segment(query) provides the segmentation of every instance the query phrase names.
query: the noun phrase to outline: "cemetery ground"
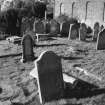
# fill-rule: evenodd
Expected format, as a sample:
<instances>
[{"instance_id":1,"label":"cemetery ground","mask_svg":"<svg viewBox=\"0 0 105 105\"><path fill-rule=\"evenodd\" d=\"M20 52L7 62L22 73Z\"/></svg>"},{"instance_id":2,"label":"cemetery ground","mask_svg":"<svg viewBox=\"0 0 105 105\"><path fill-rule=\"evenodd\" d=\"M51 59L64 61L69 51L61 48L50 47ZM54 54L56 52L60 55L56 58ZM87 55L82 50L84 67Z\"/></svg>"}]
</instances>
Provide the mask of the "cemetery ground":
<instances>
[{"instance_id":1,"label":"cemetery ground","mask_svg":"<svg viewBox=\"0 0 105 105\"><path fill-rule=\"evenodd\" d=\"M35 57L38 57L43 51L48 50L54 51L57 55L61 57L62 65L63 72L65 72L69 75L71 75L85 82L79 84L78 83L74 90L71 84L69 87L68 85L69 91L66 91L66 94L69 94L69 97L64 98L57 101L55 100L47 103L44 105L105 105L105 50L96 50L96 42L93 42L90 40L83 42L78 40L69 40L66 38L60 38L56 37L58 38L53 38L46 41L42 41L36 42L36 44L34 48L34 51ZM32 69L34 68L34 64L33 62L23 63L20 62L22 50L21 45L10 43L6 41L0 41L0 105L41 105L39 102L37 90L37 85L36 80L32 78L29 74ZM95 78L92 76L85 75L84 73L77 70L76 71L76 67L79 67L86 70L90 73L96 75L97 77ZM90 84L92 84L91 88L90 89ZM102 79L96 79L100 77ZM96 88L94 90L94 87L98 87Z\"/></svg>"}]
</instances>

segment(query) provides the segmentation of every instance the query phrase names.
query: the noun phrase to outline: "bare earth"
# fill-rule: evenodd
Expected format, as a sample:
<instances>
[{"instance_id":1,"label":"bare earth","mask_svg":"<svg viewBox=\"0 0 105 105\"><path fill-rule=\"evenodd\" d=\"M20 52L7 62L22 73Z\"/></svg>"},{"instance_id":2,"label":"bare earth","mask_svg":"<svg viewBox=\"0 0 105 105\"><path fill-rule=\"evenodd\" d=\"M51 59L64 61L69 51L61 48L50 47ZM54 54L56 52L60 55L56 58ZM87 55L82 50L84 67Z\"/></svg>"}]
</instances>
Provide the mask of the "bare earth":
<instances>
[{"instance_id":1,"label":"bare earth","mask_svg":"<svg viewBox=\"0 0 105 105\"><path fill-rule=\"evenodd\" d=\"M81 91L81 88L78 94L78 86L76 92L73 93L72 90L67 92L70 96L71 97L67 99L65 98L47 103L45 104L48 105L105 105L105 89L104 91L105 83L105 50L97 51L96 48L96 42L89 41L85 42L82 42L78 40L73 40L71 41L66 38L53 38L55 39L45 41L41 41L37 43L36 42L36 47L34 48L35 56L38 57L41 53L42 52L46 50L51 50L61 57L62 61L62 65L63 71L84 81L94 85L98 87L98 89L94 91L85 91L84 95L80 94L84 91L84 87ZM29 73L34 67L34 66L33 62L23 64L20 62L22 50L20 45L15 45L6 41L0 41L0 105L15 105L12 103L19 103L16 105L40 105L37 91L37 87L36 80L31 77L30 77ZM87 70L88 72L93 74L102 79L100 81L96 78L89 76L84 75L84 73L81 73L74 68L77 66ZM85 89L88 88L88 84L87 86L86 84ZM88 95L91 93L93 95ZM80 87L82 88L82 84Z\"/></svg>"}]
</instances>

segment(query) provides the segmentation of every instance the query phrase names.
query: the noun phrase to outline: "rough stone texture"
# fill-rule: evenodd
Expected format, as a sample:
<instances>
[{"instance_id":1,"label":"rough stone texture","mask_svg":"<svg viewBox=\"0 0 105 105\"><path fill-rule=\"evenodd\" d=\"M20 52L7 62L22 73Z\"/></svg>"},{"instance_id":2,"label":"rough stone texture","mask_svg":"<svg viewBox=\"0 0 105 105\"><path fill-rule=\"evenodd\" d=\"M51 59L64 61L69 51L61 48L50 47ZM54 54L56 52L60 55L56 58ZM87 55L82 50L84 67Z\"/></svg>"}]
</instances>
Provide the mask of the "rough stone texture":
<instances>
[{"instance_id":1,"label":"rough stone texture","mask_svg":"<svg viewBox=\"0 0 105 105\"><path fill-rule=\"evenodd\" d=\"M105 50L105 29L101 31L98 36L97 43L97 50Z\"/></svg>"},{"instance_id":2,"label":"rough stone texture","mask_svg":"<svg viewBox=\"0 0 105 105\"><path fill-rule=\"evenodd\" d=\"M54 52L50 51L47 51L43 52L35 62L35 68L31 71L33 72L31 72L33 76L35 72L36 77L37 76L39 77L37 77L39 92L40 102L43 103L54 100L59 98L63 95L63 91L64 85L63 80L62 69L61 60Z\"/></svg>"},{"instance_id":3,"label":"rough stone texture","mask_svg":"<svg viewBox=\"0 0 105 105\"><path fill-rule=\"evenodd\" d=\"M84 41L86 40L87 31L87 27L85 23L83 23L80 25L79 34L79 40Z\"/></svg>"},{"instance_id":4,"label":"rough stone texture","mask_svg":"<svg viewBox=\"0 0 105 105\"><path fill-rule=\"evenodd\" d=\"M103 12L104 4L105 0L99 0L101 1L97 0L91 0L89 3L88 1L90 0L56 0L55 1L55 15L54 13L55 18L59 16L60 15L60 11L62 12L60 9L60 3L64 3L63 4L61 8L63 8L64 12L64 14L68 15L70 18L73 14L73 17L76 17L80 19L81 21L84 20L86 21L88 25L93 27L94 23L97 21L101 22L102 23L105 19L103 21ZM87 12L86 11L86 5L87 1L88 3L87 7ZM73 3L74 1L74 5L72 5ZM87 15L86 17L86 12L87 14ZM73 11L72 9L73 7Z\"/></svg>"}]
</instances>

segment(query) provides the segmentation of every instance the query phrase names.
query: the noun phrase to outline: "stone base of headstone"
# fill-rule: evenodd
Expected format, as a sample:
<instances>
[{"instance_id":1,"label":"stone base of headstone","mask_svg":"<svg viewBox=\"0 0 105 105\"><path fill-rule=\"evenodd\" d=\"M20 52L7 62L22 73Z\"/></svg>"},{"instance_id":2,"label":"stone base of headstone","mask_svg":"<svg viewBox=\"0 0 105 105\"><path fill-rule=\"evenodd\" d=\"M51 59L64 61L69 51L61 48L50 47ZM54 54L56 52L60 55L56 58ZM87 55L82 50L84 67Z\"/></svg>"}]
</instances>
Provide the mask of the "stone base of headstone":
<instances>
[{"instance_id":1,"label":"stone base of headstone","mask_svg":"<svg viewBox=\"0 0 105 105\"><path fill-rule=\"evenodd\" d=\"M23 55L20 61L20 62L25 63L30 61L34 61L36 58L32 56L28 56L28 58L24 58Z\"/></svg>"}]
</instances>

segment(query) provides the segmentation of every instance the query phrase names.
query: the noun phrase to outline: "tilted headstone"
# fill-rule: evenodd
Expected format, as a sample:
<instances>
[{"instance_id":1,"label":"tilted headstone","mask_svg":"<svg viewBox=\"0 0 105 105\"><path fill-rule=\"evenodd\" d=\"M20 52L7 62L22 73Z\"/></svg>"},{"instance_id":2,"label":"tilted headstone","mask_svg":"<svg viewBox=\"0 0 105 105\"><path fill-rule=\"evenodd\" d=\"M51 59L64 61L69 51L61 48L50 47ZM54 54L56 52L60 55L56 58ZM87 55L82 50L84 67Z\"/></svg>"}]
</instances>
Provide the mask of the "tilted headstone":
<instances>
[{"instance_id":1,"label":"tilted headstone","mask_svg":"<svg viewBox=\"0 0 105 105\"><path fill-rule=\"evenodd\" d=\"M78 24L71 24L70 27L69 31L69 35L68 39L76 39L79 35L79 31L77 25Z\"/></svg>"},{"instance_id":2,"label":"tilted headstone","mask_svg":"<svg viewBox=\"0 0 105 105\"><path fill-rule=\"evenodd\" d=\"M70 25L71 24L67 21L64 22L60 25L62 26L61 29L61 36L66 37L68 37L69 33Z\"/></svg>"},{"instance_id":3,"label":"tilted headstone","mask_svg":"<svg viewBox=\"0 0 105 105\"><path fill-rule=\"evenodd\" d=\"M100 26L98 22L97 21L94 25L94 32L93 37L93 41L97 41L97 38L100 30Z\"/></svg>"},{"instance_id":4,"label":"tilted headstone","mask_svg":"<svg viewBox=\"0 0 105 105\"><path fill-rule=\"evenodd\" d=\"M53 20L51 21L50 22L50 34L52 35L56 35L60 33L60 25L57 21Z\"/></svg>"},{"instance_id":5,"label":"tilted headstone","mask_svg":"<svg viewBox=\"0 0 105 105\"><path fill-rule=\"evenodd\" d=\"M31 35L27 34L23 36L22 41L22 48L23 50L21 62L33 61L35 58L33 50L34 44L34 40Z\"/></svg>"},{"instance_id":6,"label":"tilted headstone","mask_svg":"<svg viewBox=\"0 0 105 105\"><path fill-rule=\"evenodd\" d=\"M45 32L45 27L44 23L40 20L35 20L34 24L33 29L34 32L40 34L44 34Z\"/></svg>"},{"instance_id":7,"label":"tilted headstone","mask_svg":"<svg viewBox=\"0 0 105 105\"><path fill-rule=\"evenodd\" d=\"M43 52L35 62L35 68L31 71L30 75L32 75L36 74L37 81L38 83L38 88L40 101L43 105L46 102L58 99L62 97L63 96L64 88L63 76L62 71L61 59L52 51L47 51Z\"/></svg>"},{"instance_id":8,"label":"tilted headstone","mask_svg":"<svg viewBox=\"0 0 105 105\"><path fill-rule=\"evenodd\" d=\"M84 41L86 40L87 32L87 27L85 23L81 23L79 31L79 40Z\"/></svg>"},{"instance_id":9,"label":"tilted headstone","mask_svg":"<svg viewBox=\"0 0 105 105\"><path fill-rule=\"evenodd\" d=\"M99 33L98 37L97 42L97 50L105 50L105 29L104 29Z\"/></svg>"}]
</instances>

